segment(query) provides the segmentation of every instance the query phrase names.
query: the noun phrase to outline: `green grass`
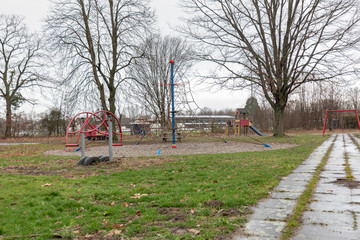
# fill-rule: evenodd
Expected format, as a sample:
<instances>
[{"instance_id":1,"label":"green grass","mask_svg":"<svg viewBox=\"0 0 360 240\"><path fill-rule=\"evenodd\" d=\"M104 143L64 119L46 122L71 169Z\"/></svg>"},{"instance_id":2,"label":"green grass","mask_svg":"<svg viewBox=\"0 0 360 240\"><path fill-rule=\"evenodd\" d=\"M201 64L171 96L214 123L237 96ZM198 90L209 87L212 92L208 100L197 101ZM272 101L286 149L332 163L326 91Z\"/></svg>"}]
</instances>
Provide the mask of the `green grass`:
<instances>
[{"instance_id":1,"label":"green grass","mask_svg":"<svg viewBox=\"0 0 360 240\"><path fill-rule=\"evenodd\" d=\"M267 142L288 142L300 144L298 146L287 149L259 152L251 152L224 154L204 154L173 157L174 161L164 163L159 166L145 167L84 178L77 176L66 178L58 176L33 176L7 173L0 168L0 222L0 233L3 237L39 234L38 239L46 239L54 233L66 237L90 235L101 236L108 234L115 230L124 238L167 239L211 239L231 233L247 220L248 208L261 199L267 197L269 191L278 184L282 177L287 175L327 138L320 136L298 135L280 138L267 137L261 140ZM23 146L21 151L15 147L1 148L4 157L0 157L0 167L15 163L21 165L29 163L41 165L47 162L55 163L65 157L41 155L50 146L41 145L28 148L36 150L26 150ZM237 214L222 214L228 210Z\"/></svg>"}]
</instances>

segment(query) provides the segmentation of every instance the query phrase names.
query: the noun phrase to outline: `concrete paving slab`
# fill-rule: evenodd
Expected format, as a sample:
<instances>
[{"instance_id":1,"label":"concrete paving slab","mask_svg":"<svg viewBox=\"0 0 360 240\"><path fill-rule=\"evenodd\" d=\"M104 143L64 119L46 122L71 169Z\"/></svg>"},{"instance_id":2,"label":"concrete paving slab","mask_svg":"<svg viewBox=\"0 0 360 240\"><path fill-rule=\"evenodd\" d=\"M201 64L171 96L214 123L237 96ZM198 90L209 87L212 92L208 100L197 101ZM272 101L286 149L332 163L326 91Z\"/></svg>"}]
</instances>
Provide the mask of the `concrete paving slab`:
<instances>
[{"instance_id":1,"label":"concrete paving slab","mask_svg":"<svg viewBox=\"0 0 360 240\"><path fill-rule=\"evenodd\" d=\"M279 191L296 192L303 192L306 188L307 183L306 182L292 181L281 181L278 186L274 188L275 191Z\"/></svg>"},{"instance_id":2,"label":"concrete paving slab","mask_svg":"<svg viewBox=\"0 0 360 240\"><path fill-rule=\"evenodd\" d=\"M353 199L351 195L339 194L335 194L331 192L327 193L314 193L312 199L316 201L323 202L336 202L349 203L353 201Z\"/></svg>"},{"instance_id":3,"label":"concrete paving slab","mask_svg":"<svg viewBox=\"0 0 360 240\"><path fill-rule=\"evenodd\" d=\"M360 207L359 203L355 204L351 204L350 202L350 204L352 208L352 210L351 211L355 213L355 214L360 213ZM357 222L360 228L360 219L358 219L358 222Z\"/></svg>"},{"instance_id":4,"label":"concrete paving slab","mask_svg":"<svg viewBox=\"0 0 360 240\"><path fill-rule=\"evenodd\" d=\"M279 238L267 236L266 237L256 236L243 236L239 237L235 237L234 240L278 240Z\"/></svg>"},{"instance_id":5,"label":"concrete paving slab","mask_svg":"<svg viewBox=\"0 0 360 240\"><path fill-rule=\"evenodd\" d=\"M245 226L245 234L247 235L251 235L263 237L279 237L282 235L282 231L286 224L285 222L277 221L271 221L257 220L253 220L248 222Z\"/></svg>"},{"instance_id":6,"label":"concrete paving slab","mask_svg":"<svg viewBox=\"0 0 360 240\"><path fill-rule=\"evenodd\" d=\"M270 196L272 197L270 198L279 199L289 199L294 200L298 198L301 194L303 192L289 192L285 191L287 192L272 192Z\"/></svg>"},{"instance_id":7,"label":"concrete paving slab","mask_svg":"<svg viewBox=\"0 0 360 240\"><path fill-rule=\"evenodd\" d=\"M318 183L319 184L329 184L333 183L333 182L338 180L340 178L338 177L330 177L326 178L319 178Z\"/></svg>"},{"instance_id":8,"label":"concrete paving slab","mask_svg":"<svg viewBox=\"0 0 360 240\"><path fill-rule=\"evenodd\" d=\"M359 212L360 210L360 195L351 195L350 201L349 202L358 204Z\"/></svg>"},{"instance_id":9,"label":"concrete paving slab","mask_svg":"<svg viewBox=\"0 0 360 240\"><path fill-rule=\"evenodd\" d=\"M355 231L350 228L346 226L340 226L335 230L330 228L326 226L316 225L312 225L314 224L308 225L307 224L302 227L296 235L296 236L291 239L296 240L359 240L358 236L356 235L356 231Z\"/></svg>"},{"instance_id":10,"label":"concrete paving slab","mask_svg":"<svg viewBox=\"0 0 360 240\"><path fill-rule=\"evenodd\" d=\"M268 220L266 221L277 220L282 221L284 220L292 213L293 209L294 208L285 208L281 209L277 208L271 209L273 208L260 208L262 209L257 208L255 209L254 210L254 214L251 215L249 219L252 220Z\"/></svg>"},{"instance_id":11,"label":"concrete paving slab","mask_svg":"<svg viewBox=\"0 0 360 240\"><path fill-rule=\"evenodd\" d=\"M323 171L340 171L338 172L344 171L345 167L344 165L327 165L325 166Z\"/></svg>"},{"instance_id":12,"label":"concrete paving slab","mask_svg":"<svg viewBox=\"0 0 360 240\"><path fill-rule=\"evenodd\" d=\"M261 209L262 208L268 208L275 209L273 208L280 209L286 209L290 208L291 209L295 206L296 202L297 201L292 200L278 199L273 199L269 198L271 199L266 199L266 200L259 203L257 207L257 208Z\"/></svg>"},{"instance_id":13,"label":"concrete paving slab","mask_svg":"<svg viewBox=\"0 0 360 240\"><path fill-rule=\"evenodd\" d=\"M351 195L354 196L360 196L360 189L351 189L350 192L351 190Z\"/></svg>"},{"instance_id":14,"label":"concrete paving slab","mask_svg":"<svg viewBox=\"0 0 360 240\"><path fill-rule=\"evenodd\" d=\"M337 178L346 177L346 175L345 170L341 171L325 171L327 172L323 171L319 176L322 178L328 178L333 177Z\"/></svg>"},{"instance_id":15,"label":"concrete paving slab","mask_svg":"<svg viewBox=\"0 0 360 240\"><path fill-rule=\"evenodd\" d=\"M353 226L353 215L349 212L340 213L328 212L321 212L305 211L303 214L303 223L306 224L311 224L329 226L337 225L346 226Z\"/></svg>"},{"instance_id":16,"label":"concrete paving slab","mask_svg":"<svg viewBox=\"0 0 360 240\"><path fill-rule=\"evenodd\" d=\"M342 213L350 211L354 210L353 209L353 208L350 204L339 202L323 202L317 201L319 202L313 202L309 205L308 209L312 210L315 212L338 212Z\"/></svg>"},{"instance_id":17,"label":"concrete paving slab","mask_svg":"<svg viewBox=\"0 0 360 240\"><path fill-rule=\"evenodd\" d=\"M293 173L311 173L315 172L316 168L316 166L310 165L302 165L300 166L293 171Z\"/></svg>"},{"instance_id":18,"label":"concrete paving slab","mask_svg":"<svg viewBox=\"0 0 360 240\"><path fill-rule=\"evenodd\" d=\"M311 178L313 175L313 173L309 173L305 172L307 173L292 173L286 177L285 176L284 180L293 181L301 181L308 182Z\"/></svg>"},{"instance_id":19,"label":"concrete paving slab","mask_svg":"<svg viewBox=\"0 0 360 240\"><path fill-rule=\"evenodd\" d=\"M323 183L325 184L320 184L315 188L315 192L318 193L329 193L343 195L351 195L350 189L342 185L333 183Z\"/></svg>"}]
</instances>

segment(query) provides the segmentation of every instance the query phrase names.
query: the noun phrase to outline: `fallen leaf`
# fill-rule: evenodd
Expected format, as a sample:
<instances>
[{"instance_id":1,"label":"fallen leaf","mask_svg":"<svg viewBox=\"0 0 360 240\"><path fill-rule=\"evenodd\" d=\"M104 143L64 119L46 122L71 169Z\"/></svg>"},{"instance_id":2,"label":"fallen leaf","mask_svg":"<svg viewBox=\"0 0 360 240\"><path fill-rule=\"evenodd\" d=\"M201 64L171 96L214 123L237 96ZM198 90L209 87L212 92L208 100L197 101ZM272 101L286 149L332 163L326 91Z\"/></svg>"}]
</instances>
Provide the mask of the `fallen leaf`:
<instances>
[{"instance_id":1,"label":"fallen leaf","mask_svg":"<svg viewBox=\"0 0 360 240\"><path fill-rule=\"evenodd\" d=\"M10 205L16 205L17 203L18 202L14 202L10 203Z\"/></svg>"},{"instance_id":2,"label":"fallen leaf","mask_svg":"<svg viewBox=\"0 0 360 240\"><path fill-rule=\"evenodd\" d=\"M109 221L110 220L104 219L102 220L103 224L104 225L106 225L104 226L108 225Z\"/></svg>"},{"instance_id":3,"label":"fallen leaf","mask_svg":"<svg viewBox=\"0 0 360 240\"><path fill-rule=\"evenodd\" d=\"M125 202L122 202L122 205L125 207L129 207L129 203Z\"/></svg>"},{"instance_id":4,"label":"fallen leaf","mask_svg":"<svg viewBox=\"0 0 360 240\"><path fill-rule=\"evenodd\" d=\"M192 233L196 235L200 234L200 231L195 229L190 229L188 230L191 234Z\"/></svg>"},{"instance_id":5,"label":"fallen leaf","mask_svg":"<svg viewBox=\"0 0 360 240\"><path fill-rule=\"evenodd\" d=\"M80 230L76 230L72 232L75 234L79 234L80 232Z\"/></svg>"},{"instance_id":6,"label":"fallen leaf","mask_svg":"<svg viewBox=\"0 0 360 240\"><path fill-rule=\"evenodd\" d=\"M215 184L219 182L215 180L213 183Z\"/></svg>"},{"instance_id":7,"label":"fallen leaf","mask_svg":"<svg viewBox=\"0 0 360 240\"><path fill-rule=\"evenodd\" d=\"M142 211L138 210L136 211L136 215L140 217L141 216L141 212Z\"/></svg>"},{"instance_id":8,"label":"fallen leaf","mask_svg":"<svg viewBox=\"0 0 360 240\"><path fill-rule=\"evenodd\" d=\"M145 194L135 193L135 195L130 198L134 199L138 199L144 196L147 196L149 194Z\"/></svg>"},{"instance_id":9,"label":"fallen leaf","mask_svg":"<svg viewBox=\"0 0 360 240\"><path fill-rule=\"evenodd\" d=\"M42 186L42 187L51 186L53 185L51 184L47 183L43 185Z\"/></svg>"},{"instance_id":10,"label":"fallen leaf","mask_svg":"<svg viewBox=\"0 0 360 240\"><path fill-rule=\"evenodd\" d=\"M114 230L112 230L106 235L104 236L107 237L111 237L115 235L120 235L122 232L122 230L112 229Z\"/></svg>"},{"instance_id":11,"label":"fallen leaf","mask_svg":"<svg viewBox=\"0 0 360 240\"><path fill-rule=\"evenodd\" d=\"M189 211L193 214L195 213L195 212L194 208L193 208Z\"/></svg>"},{"instance_id":12,"label":"fallen leaf","mask_svg":"<svg viewBox=\"0 0 360 240\"><path fill-rule=\"evenodd\" d=\"M113 202L112 202L108 205L113 206L115 205L115 204L114 200Z\"/></svg>"},{"instance_id":13,"label":"fallen leaf","mask_svg":"<svg viewBox=\"0 0 360 240\"><path fill-rule=\"evenodd\" d=\"M58 221L54 223L57 224L55 225L63 223L60 221Z\"/></svg>"},{"instance_id":14,"label":"fallen leaf","mask_svg":"<svg viewBox=\"0 0 360 240\"><path fill-rule=\"evenodd\" d=\"M113 224L112 227L116 229L119 229L124 227L126 225L122 224Z\"/></svg>"}]
</instances>

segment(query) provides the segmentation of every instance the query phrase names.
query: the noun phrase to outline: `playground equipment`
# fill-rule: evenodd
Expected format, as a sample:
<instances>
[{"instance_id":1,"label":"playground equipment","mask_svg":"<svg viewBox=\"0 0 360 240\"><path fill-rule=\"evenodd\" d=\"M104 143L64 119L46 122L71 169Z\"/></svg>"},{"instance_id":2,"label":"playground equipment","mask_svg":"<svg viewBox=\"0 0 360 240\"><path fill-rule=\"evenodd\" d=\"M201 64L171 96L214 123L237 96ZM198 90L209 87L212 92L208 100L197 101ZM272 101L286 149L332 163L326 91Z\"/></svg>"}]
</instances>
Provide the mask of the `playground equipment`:
<instances>
[{"instance_id":1,"label":"playground equipment","mask_svg":"<svg viewBox=\"0 0 360 240\"><path fill-rule=\"evenodd\" d=\"M171 110L172 118L172 148L176 148L176 137L175 130L176 132L175 123L175 103L174 90L174 86L178 84L174 84L174 65L175 61L174 60L170 60L171 68L171 84L164 84L166 85L170 85L171 87L171 102L172 112Z\"/></svg>"},{"instance_id":2,"label":"playground equipment","mask_svg":"<svg viewBox=\"0 0 360 240\"><path fill-rule=\"evenodd\" d=\"M86 112L80 113L73 117L68 125L66 133L66 147L78 147L80 138L81 138L81 158L78 164L88 165L95 161L105 161L105 159L113 160L113 153L112 146L122 146L122 135L121 126L119 121L113 113L106 111L102 110L94 113ZM109 142L109 156L91 157L85 157L85 137L86 135L91 138L95 137L101 139L108 138ZM76 143L69 143L69 135L73 135L77 134ZM113 134L119 135L120 142L116 144L113 144ZM119 129L119 133L113 130L113 118L117 124ZM75 131L70 131L70 128L74 128L79 122L80 119L80 129ZM97 121L97 124L92 123Z\"/></svg>"},{"instance_id":3,"label":"playground equipment","mask_svg":"<svg viewBox=\"0 0 360 240\"><path fill-rule=\"evenodd\" d=\"M108 135L107 131L92 131L92 129L96 129L99 125L89 123L86 128L86 132L85 135L88 140L103 140L108 139Z\"/></svg>"},{"instance_id":4,"label":"playground equipment","mask_svg":"<svg viewBox=\"0 0 360 240\"><path fill-rule=\"evenodd\" d=\"M117 135L119 138L120 144L114 144L113 146L122 146L122 135L121 126L119 121L113 113L106 111L102 110L94 113L86 112L82 112L73 117L67 127L66 136L66 142L65 147L74 147L79 146L79 141L82 133L86 136L89 140L97 138L98 140L102 139L104 140L108 137L110 141L109 132L109 115L114 119L117 124L119 129L119 133L112 130L112 133ZM73 131L69 130L76 125L80 118L81 122L81 126L79 130ZM69 143L69 135L77 135L76 143ZM96 122L96 124L93 123Z\"/></svg>"},{"instance_id":5,"label":"playground equipment","mask_svg":"<svg viewBox=\"0 0 360 240\"><path fill-rule=\"evenodd\" d=\"M172 107L172 133L173 141L172 148L176 148L175 131L175 113L174 96L174 60L170 60L171 68L171 89Z\"/></svg>"},{"instance_id":6,"label":"playground equipment","mask_svg":"<svg viewBox=\"0 0 360 240\"><path fill-rule=\"evenodd\" d=\"M349 110L326 110L325 121L324 119L323 135L324 135L326 128L328 113L337 112L354 112L356 117L357 122L359 130L360 132L360 123L357 111L356 109L351 109Z\"/></svg>"},{"instance_id":7,"label":"playground equipment","mask_svg":"<svg viewBox=\"0 0 360 240\"><path fill-rule=\"evenodd\" d=\"M237 108L235 114L235 120L233 124L234 128L234 134L237 135L241 135L242 133L245 135L249 134L248 133L248 128L249 128L253 131L260 136L266 136L268 135L261 132L253 125L249 119L247 119L248 112L246 108ZM228 136L229 132L230 124L227 124L226 129L226 133Z\"/></svg>"}]
</instances>

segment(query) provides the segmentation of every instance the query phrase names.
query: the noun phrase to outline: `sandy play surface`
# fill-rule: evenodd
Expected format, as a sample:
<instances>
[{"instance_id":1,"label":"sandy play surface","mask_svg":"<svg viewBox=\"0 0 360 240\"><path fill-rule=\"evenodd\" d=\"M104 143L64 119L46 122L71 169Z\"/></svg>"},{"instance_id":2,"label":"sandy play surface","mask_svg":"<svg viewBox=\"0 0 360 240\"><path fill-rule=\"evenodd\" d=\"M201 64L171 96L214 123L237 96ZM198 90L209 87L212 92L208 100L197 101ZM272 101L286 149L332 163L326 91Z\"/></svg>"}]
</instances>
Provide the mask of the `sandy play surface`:
<instances>
[{"instance_id":1,"label":"sandy play surface","mask_svg":"<svg viewBox=\"0 0 360 240\"><path fill-rule=\"evenodd\" d=\"M177 148L172 148L170 143L153 144L127 145L113 147L114 157L148 156L156 156L160 148L160 155L187 155L194 154L217 153L233 153L237 152L260 151L269 151L277 149L289 148L295 146L294 144L278 143L266 143L271 145L271 147L266 147L262 144L258 143L244 142L230 142L226 143L222 142L212 142L200 143L176 143ZM91 156L108 155L109 151L108 146L98 146L94 147L87 147L85 150L85 156ZM47 151L45 154L54 155L81 156L81 151L75 152L73 148Z\"/></svg>"}]
</instances>

